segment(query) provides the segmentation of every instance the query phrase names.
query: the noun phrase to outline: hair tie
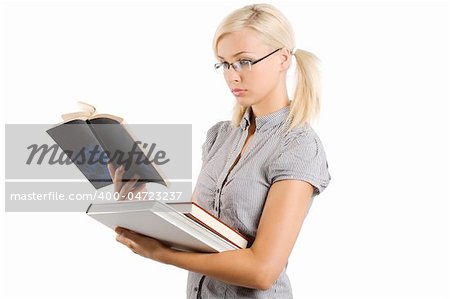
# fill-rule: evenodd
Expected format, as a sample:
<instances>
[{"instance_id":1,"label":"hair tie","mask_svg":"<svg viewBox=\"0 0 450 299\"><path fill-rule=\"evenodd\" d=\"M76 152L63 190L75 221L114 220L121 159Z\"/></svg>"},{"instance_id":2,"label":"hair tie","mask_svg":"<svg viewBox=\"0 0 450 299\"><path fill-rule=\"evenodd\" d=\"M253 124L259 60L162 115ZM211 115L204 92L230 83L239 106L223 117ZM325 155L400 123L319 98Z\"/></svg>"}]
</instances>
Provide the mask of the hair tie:
<instances>
[{"instance_id":1,"label":"hair tie","mask_svg":"<svg viewBox=\"0 0 450 299\"><path fill-rule=\"evenodd\" d=\"M295 55L295 52L299 49L295 48L291 50L291 55Z\"/></svg>"}]
</instances>

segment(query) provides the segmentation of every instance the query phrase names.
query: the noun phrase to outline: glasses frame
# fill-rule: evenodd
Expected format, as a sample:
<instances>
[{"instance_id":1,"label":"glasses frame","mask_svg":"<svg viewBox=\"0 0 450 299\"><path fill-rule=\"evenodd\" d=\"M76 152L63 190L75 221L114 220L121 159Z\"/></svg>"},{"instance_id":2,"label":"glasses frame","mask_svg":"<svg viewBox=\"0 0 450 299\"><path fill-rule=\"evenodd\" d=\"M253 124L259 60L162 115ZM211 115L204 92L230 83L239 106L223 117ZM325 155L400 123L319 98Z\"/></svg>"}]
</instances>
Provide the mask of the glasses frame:
<instances>
[{"instance_id":1,"label":"glasses frame","mask_svg":"<svg viewBox=\"0 0 450 299\"><path fill-rule=\"evenodd\" d=\"M243 66L243 62L247 63L249 65L249 69L251 72L251 67L257 63L267 58L282 49L283 48L279 48L275 50L268 54L263 57L253 61L246 59L239 60L233 63L230 63L225 61L216 63L214 66L216 70L217 70L223 66L223 70L229 70L231 66L232 66L235 71L240 73L243 69L242 64Z\"/></svg>"}]
</instances>

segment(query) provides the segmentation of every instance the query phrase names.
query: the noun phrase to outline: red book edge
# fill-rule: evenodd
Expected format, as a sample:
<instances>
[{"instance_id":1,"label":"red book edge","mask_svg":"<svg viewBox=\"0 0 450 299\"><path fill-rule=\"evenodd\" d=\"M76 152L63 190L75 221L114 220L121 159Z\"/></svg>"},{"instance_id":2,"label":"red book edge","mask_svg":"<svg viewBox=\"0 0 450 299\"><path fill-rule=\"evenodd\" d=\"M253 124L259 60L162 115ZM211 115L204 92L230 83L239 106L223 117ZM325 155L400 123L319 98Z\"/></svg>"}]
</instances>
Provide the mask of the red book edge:
<instances>
[{"instance_id":1,"label":"red book edge","mask_svg":"<svg viewBox=\"0 0 450 299\"><path fill-rule=\"evenodd\" d=\"M190 213L186 213L185 215L190 218L196 222L214 233L227 241L237 247L242 249L243 247L235 243L218 232L191 214Z\"/></svg>"},{"instance_id":2,"label":"red book edge","mask_svg":"<svg viewBox=\"0 0 450 299\"><path fill-rule=\"evenodd\" d=\"M198 204L192 201L193 202L187 202L196 206L205 212L224 225L236 233L249 242L250 242L249 238L238 231L232 227L228 225L216 217ZM190 213L185 213L185 215L207 228L236 246L240 248L242 248L242 247L236 244L215 230L205 223L200 220ZM186 204L186 202L173 202L175 203L170 203L173 204Z\"/></svg>"}]
</instances>

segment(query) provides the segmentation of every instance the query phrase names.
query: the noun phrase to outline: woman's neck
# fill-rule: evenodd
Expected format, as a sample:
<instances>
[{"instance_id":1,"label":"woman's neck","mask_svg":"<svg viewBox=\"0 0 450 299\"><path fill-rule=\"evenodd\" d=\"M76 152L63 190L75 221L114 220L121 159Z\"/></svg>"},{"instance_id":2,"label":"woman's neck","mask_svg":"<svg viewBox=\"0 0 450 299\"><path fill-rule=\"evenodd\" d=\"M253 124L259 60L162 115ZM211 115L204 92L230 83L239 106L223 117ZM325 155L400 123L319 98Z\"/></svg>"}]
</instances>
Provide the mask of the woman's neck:
<instances>
[{"instance_id":1,"label":"woman's neck","mask_svg":"<svg viewBox=\"0 0 450 299\"><path fill-rule=\"evenodd\" d=\"M255 122L255 118L258 117L264 116L277 111L285 107L290 105L290 101L287 97L285 100L279 101L273 101L264 105L258 105L258 104L251 106L251 111L250 122L253 123Z\"/></svg>"},{"instance_id":2,"label":"woman's neck","mask_svg":"<svg viewBox=\"0 0 450 299\"><path fill-rule=\"evenodd\" d=\"M258 117L270 114L283 108L289 105L290 102L287 91L286 86L280 84L280 86L276 88L262 100L252 106L252 113L254 117Z\"/></svg>"}]
</instances>

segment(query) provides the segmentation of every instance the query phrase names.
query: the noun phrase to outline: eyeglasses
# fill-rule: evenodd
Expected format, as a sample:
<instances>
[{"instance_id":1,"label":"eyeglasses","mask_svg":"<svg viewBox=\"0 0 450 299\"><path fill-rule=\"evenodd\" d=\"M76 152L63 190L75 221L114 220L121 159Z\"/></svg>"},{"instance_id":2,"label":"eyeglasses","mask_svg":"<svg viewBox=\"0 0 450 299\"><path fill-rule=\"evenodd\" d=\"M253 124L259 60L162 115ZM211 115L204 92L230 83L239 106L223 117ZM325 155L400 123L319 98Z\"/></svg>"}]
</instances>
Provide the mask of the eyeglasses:
<instances>
[{"instance_id":1,"label":"eyeglasses","mask_svg":"<svg viewBox=\"0 0 450 299\"><path fill-rule=\"evenodd\" d=\"M272 55L278 51L282 49L283 48L279 48L274 51L261 58L254 61L246 59L242 59L237 61L233 63L229 63L225 61L216 63L214 66L216 70L223 68L224 73L226 71L224 70L229 70L231 66L232 66L234 70L238 72L243 72L241 71L246 70L251 71L252 65L253 65L259 62Z\"/></svg>"}]
</instances>

